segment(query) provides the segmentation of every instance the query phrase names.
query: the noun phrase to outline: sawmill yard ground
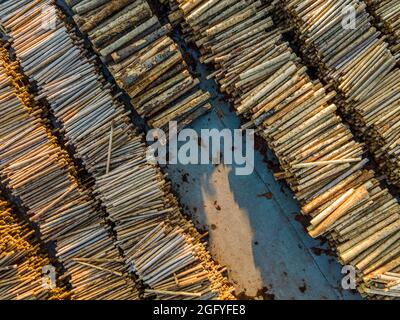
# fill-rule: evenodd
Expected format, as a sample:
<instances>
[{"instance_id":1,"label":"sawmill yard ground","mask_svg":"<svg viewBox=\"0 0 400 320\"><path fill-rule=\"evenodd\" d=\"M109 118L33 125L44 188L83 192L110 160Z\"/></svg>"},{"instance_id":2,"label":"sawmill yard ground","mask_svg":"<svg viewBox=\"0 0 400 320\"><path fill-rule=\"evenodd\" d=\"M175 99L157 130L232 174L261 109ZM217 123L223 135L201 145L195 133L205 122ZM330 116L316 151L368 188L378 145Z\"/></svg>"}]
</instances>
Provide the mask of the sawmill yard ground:
<instances>
[{"instance_id":1,"label":"sawmill yard ground","mask_svg":"<svg viewBox=\"0 0 400 320\"><path fill-rule=\"evenodd\" d=\"M210 232L209 242L211 254L221 264L227 266L229 279L235 285L237 298L246 299L359 299L360 295L341 289L341 267L328 249L327 244L311 239L304 230L298 205L291 192L284 184L275 180L272 173L277 167L272 154L265 149L265 144L256 142L255 169L251 175L245 176L234 175L234 166L216 165L169 165L166 169L173 184L173 188L180 199L186 214L190 215L198 228ZM205 128L213 128L221 130L225 128L235 129L240 127L240 121L232 111L224 96L220 94L214 81L205 79L210 70L198 62L197 52L179 40L179 34L175 33L175 39L183 46L183 50L189 54L187 60L191 61L191 66L200 79L202 88L212 94L212 111L196 120L190 127L198 132Z\"/></svg>"}]
</instances>

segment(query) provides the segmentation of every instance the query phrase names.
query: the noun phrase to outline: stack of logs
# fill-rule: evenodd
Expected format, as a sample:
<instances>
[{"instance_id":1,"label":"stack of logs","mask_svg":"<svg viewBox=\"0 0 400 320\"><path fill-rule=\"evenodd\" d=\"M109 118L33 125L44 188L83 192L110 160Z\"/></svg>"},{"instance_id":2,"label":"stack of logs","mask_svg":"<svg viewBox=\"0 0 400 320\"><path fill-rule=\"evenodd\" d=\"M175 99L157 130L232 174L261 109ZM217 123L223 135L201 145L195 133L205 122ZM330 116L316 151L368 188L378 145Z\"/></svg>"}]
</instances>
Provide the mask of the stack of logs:
<instances>
[{"instance_id":1,"label":"stack of logs","mask_svg":"<svg viewBox=\"0 0 400 320\"><path fill-rule=\"evenodd\" d=\"M369 97L360 102L354 104L353 116L354 122L359 128L363 128L362 134L370 141L369 145L370 149L375 155L378 164L385 173L390 181L397 186L400 186L400 146L399 142L400 134L400 114L399 110L400 88L400 69L394 69L376 87L371 93Z\"/></svg>"},{"instance_id":2,"label":"stack of logs","mask_svg":"<svg viewBox=\"0 0 400 320\"><path fill-rule=\"evenodd\" d=\"M366 294L381 297L389 297L393 298L398 299L400 298L400 268L397 268L397 272L387 272L381 275L372 278L370 284L362 287L362 289Z\"/></svg>"},{"instance_id":3,"label":"stack of logs","mask_svg":"<svg viewBox=\"0 0 400 320\"><path fill-rule=\"evenodd\" d=\"M224 1L202 0L196 1L178 1L171 6L175 9L170 16L178 20L183 18L182 28L188 40L198 45L202 55L202 61L213 64L216 70L211 76L219 83L221 90L229 95L237 112L246 118L245 128L257 128L258 133L263 137L279 159L283 172L276 174L277 178L285 178L302 205L302 213L310 218L309 234L314 237L327 236L337 251L339 262L356 266L359 285L378 275L391 271L400 265L400 206L387 190L382 188L373 171L364 168L368 160L363 155L364 146L355 141L350 131L336 113L337 106L331 100L337 95L331 88L311 79L297 57L283 39L279 28L268 31L273 22L267 13L273 8L256 1Z\"/></svg>"},{"instance_id":4,"label":"stack of logs","mask_svg":"<svg viewBox=\"0 0 400 320\"><path fill-rule=\"evenodd\" d=\"M169 24L161 25L158 19L153 13L146 0L99 1L95 0L87 1L71 0L67 1L74 13L74 19L82 33L87 35L96 51L100 55L119 86L127 92L136 111L145 118L151 127L160 128L168 132L168 121L178 121L178 129L189 124L196 118L208 111L212 107L207 102L210 95L197 88L199 80L191 75L179 49L177 45L168 34L170 33L172 28Z\"/></svg>"},{"instance_id":5,"label":"stack of logs","mask_svg":"<svg viewBox=\"0 0 400 320\"><path fill-rule=\"evenodd\" d=\"M89 299L135 298L137 294L135 287L128 278L126 268L122 261L109 233L109 228L105 226L100 214L96 209L97 205L88 195L88 191L81 189L73 174L74 169L67 155L56 144L56 140L47 129L46 124L39 116L41 112L32 102L29 94L21 84L21 76L15 71L15 65L8 60L7 53L4 49L1 55L0 78L0 112L3 120L0 126L0 166L1 180L21 202L26 209L29 219L38 225L42 240L46 242L56 242L56 255L66 270L61 279L69 277L72 288L72 299Z\"/></svg>"},{"instance_id":6,"label":"stack of logs","mask_svg":"<svg viewBox=\"0 0 400 320\"><path fill-rule=\"evenodd\" d=\"M377 20L378 25L381 30L388 36L388 40L392 46L390 48L392 52L396 57L399 62L400 60L400 6L398 0L365 0L369 10Z\"/></svg>"},{"instance_id":7,"label":"stack of logs","mask_svg":"<svg viewBox=\"0 0 400 320\"><path fill-rule=\"evenodd\" d=\"M170 192L170 187L158 167L147 162L146 153L147 149L142 138L129 121L129 113L124 112L121 104L111 93L108 86L83 49L60 18L55 17L55 28L43 29L40 21L44 20L48 11L43 9L52 6L51 1L40 1L34 5L21 1L12 10L3 12L3 23L12 39L12 46L23 71L37 87L36 100L47 103L56 120L60 124L65 144L72 147L72 152L76 160L82 161L84 168L91 174L94 184L92 194L105 210L108 219L115 223L116 245L128 259L121 259L115 256L98 257L94 260L80 261L83 265L106 271L122 280L123 272L107 267L94 265L94 262L123 264L132 271L136 271L143 283L151 287L144 293L159 298L184 298L191 297L203 299L230 299L232 289L222 275L225 270L214 263L201 240L203 238L182 215L177 202ZM141 242L152 236L154 231L160 229L165 238L162 242L168 255L161 254L154 258L154 245ZM138 244L146 245L138 257L129 255ZM92 232L91 227L76 233L81 239L84 248L86 238L84 232ZM105 240L100 233L94 245L100 246ZM63 198L57 200L62 203ZM176 237L182 240L177 242Z\"/></svg>"},{"instance_id":8,"label":"stack of logs","mask_svg":"<svg viewBox=\"0 0 400 320\"><path fill-rule=\"evenodd\" d=\"M8 203L0 198L0 300L24 300L65 299L69 296L68 292L61 288L53 287L45 287L43 279L44 274L43 267L50 265L50 260L42 251L34 235L35 231L26 223L16 218Z\"/></svg>"},{"instance_id":9,"label":"stack of logs","mask_svg":"<svg viewBox=\"0 0 400 320\"><path fill-rule=\"evenodd\" d=\"M343 23L347 22L346 9L346 3L337 0L326 3L307 1L288 0L283 2L283 11L287 13L289 21L293 21L303 54L308 57L309 63L319 66L319 75L327 83L332 83L340 95L338 103L342 111L347 115L362 139L366 141L388 179L390 183L400 186L400 164L398 155L400 131L396 124L400 116L400 111L397 101L400 94L398 79L399 70L395 69L396 59L391 52L385 36L381 36L380 32L373 26L373 18L366 12L366 4L355 0L353 7L356 13L355 19L349 27L344 28Z\"/></svg>"}]
</instances>

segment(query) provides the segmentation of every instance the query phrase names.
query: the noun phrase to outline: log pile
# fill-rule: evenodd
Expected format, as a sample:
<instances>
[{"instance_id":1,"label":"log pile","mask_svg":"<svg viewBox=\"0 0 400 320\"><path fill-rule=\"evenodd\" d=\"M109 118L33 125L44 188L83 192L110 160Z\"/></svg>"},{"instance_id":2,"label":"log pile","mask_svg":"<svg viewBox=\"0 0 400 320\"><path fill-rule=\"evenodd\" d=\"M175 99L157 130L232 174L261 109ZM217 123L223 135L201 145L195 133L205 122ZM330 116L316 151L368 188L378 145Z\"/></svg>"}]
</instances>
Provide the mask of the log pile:
<instances>
[{"instance_id":1,"label":"log pile","mask_svg":"<svg viewBox=\"0 0 400 320\"><path fill-rule=\"evenodd\" d=\"M396 299L400 299L400 277L399 268L397 268L397 272L387 272L381 275L373 277L368 284L362 288L364 294L374 297L388 297Z\"/></svg>"},{"instance_id":2,"label":"log pile","mask_svg":"<svg viewBox=\"0 0 400 320\"><path fill-rule=\"evenodd\" d=\"M354 113L353 115L355 124L360 128L364 128L363 133L366 138L370 141L369 145L376 158L381 170L385 172L389 180L394 184L400 186L400 150L399 139L400 135L399 122L400 113L399 110L400 88L400 69L395 69L373 90L368 98L354 105Z\"/></svg>"},{"instance_id":3,"label":"log pile","mask_svg":"<svg viewBox=\"0 0 400 320\"><path fill-rule=\"evenodd\" d=\"M74 169L68 156L56 144L56 140L48 130L45 122L38 116L41 111L33 105L29 94L21 84L21 76L15 71L15 64L8 60L7 54L4 49L1 55L0 78L0 112L4 120L0 125L0 170L2 183L7 186L14 196L20 199L30 220L38 225L42 240L46 242L55 242L57 257L66 270L63 278L70 277L73 299L107 299L118 298L131 299L137 296L136 288L127 275L127 269L122 261L109 233L109 229L97 209L97 205L88 195L88 191L81 189L74 175Z\"/></svg>"},{"instance_id":4,"label":"log pile","mask_svg":"<svg viewBox=\"0 0 400 320\"><path fill-rule=\"evenodd\" d=\"M392 46L390 48L392 52L396 57L399 62L400 60L400 8L399 4L397 0L365 0L365 2L368 6L369 11L371 12L377 21L379 28L388 36L388 40Z\"/></svg>"},{"instance_id":5,"label":"log pile","mask_svg":"<svg viewBox=\"0 0 400 320\"><path fill-rule=\"evenodd\" d=\"M144 281L151 289L145 289L145 295L157 294L158 299L166 300L182 298L183 299L199 299L206 300L215 299L216 292L223 290L226 294L220 298L227 299L231 299L227 292L220 286L224 284L221 275L221 270L213 263L209 254L205 249L204 245L199 241L201 236L196 232L191 223L182 220L174 226L161 223L158 225L135 245L131 248L127 254L127 260ZM210 277L216 279L210 287L207 283ZM197 260L202 260L203 264L192 264Z\"/></svg>"},{"instance_id":6,"label":"log pile","mask_svg":"<svg viewBox=\"0 0 400 320\"><path fill-rule=\"evenodd\" d=\"M152 11L146 0L100 1L93 0L89 1L67 1L74 13L74 19L82 33L87 35L96 51L106 62L108 69L115 79L119 87L126 91L131 99L131 103L140 116L144 117L152 128L160 128L168 132L168 121L177 121L180 128L184 127L211 108L208 102L210 95L198 89L199 80L191 75L180 51L177 45L168 34L172 29L170 25L162 25Z\"/></svg>"},{"instance_id":7,"label":"log pile","mask_svg":"<svg viewBox=\"0 0 400 320\"><path fill-rule=\"evenodd\" d=\"M122 105L111 93L107 84L91 62L92 58L87 58L84 50L70 33L61 19L56 18L55 23L56 28L45 30L39 25L33 26L30 21L42 21L44 12L43 7L51 5L51 1L41 1L33 6L21 0L18 7L20 14L3 14L3 23L12 39L12 45L18 61L24 72L37 87L36 100L46 102L61 127L65 143L73 148L75 159L80 160L93 179L94 184L92 193L105 210L108 219L115 224L116 245L126 255L134 245L151 233L155 227L162 223L168 228L176 229L176 234L188 240L186 246L177 247L177 260L171 266L171 260L165 256L154 265L147 265L147 273L157 266L163 271L158 277L162 280L168 280L176 274L183 273L197 284L189 287L193 295L200 298L230 299L232 289L222 275L224 270L214 263L201 242L202 237L182 215L175 197L170 192L170 186L158 167L147 162L146 153L147 149L141 136L129 121L129 113L124 112ZM83 258L79 261L80 265L95 268L109 273L108 277L118 276L122 277L123 272L110 268L116 264L125 264L125 268L131 269L131 262L109 255L91 260ZM82 240L78 243L84 247L86 237L100 247L107 239L88 227L75 234ZM44 60L38 64L32 64L33 59L44 56ZM82 296L87 300L95 297L83 291ZM163 298L167 294L153 291L157 298ZM190 255L191 259L181 262L181 255ZM105 266L94 265L96 261L110 264ZM21 36L28 25L30 32ZM150 246L144 254L153 252ZM199 271L203 277L196 280ZM146 279L139 278L147 285ZM110 291L114 288L110 281ZM177 295L186 299L187 295ZM44 40L38 43L38 37Z\"/></svg>"},{"instance_id":8,"label":"log pile","mask_svg":"<svg viewBox=\"0 0 400 320\"><path fill-rule=\"evenodd\" d=\"M284 9L289 19L294 22L298 37L302 45L301 49L305 56L309 57L311 63L319 67L320 73L326 82L332 82L343 97L345 102L350 105L345 108L351 108L351 103L361 101L370 95L370 91L386 77L396 64L396 60L391 53L385 38L373 25L371 16L367 13L365 3L358 1L354 1L353 7L356 13L355 20L346 27L346 4L336 0L324 4L312 1L284 0Z\"/></svg>"},{"instance_id":9,"label":"log pile","mask_svg":"<svg viewBox=\"0 0 400 320\"><path fill-rule=\"evenodd\" d=\"M302 205L302 213L310 219L308 231L312 237L326 236L336 249L339 261L356 267L359 286L370 277L390 271L400 265L399 256L400 205L387 190L381 186L373 171L365 168L368 161L364 156L364 145L355 141L353 136L336 113L337 107L332 101L336 94L329 85L325 86L309 77L305 68L282 37L280 29L266 30L273 24L268 14L272 8L255 1L222 1L217 4L213 0L187 1L175 1L175 11L170 14L177 18L177 9L184 20L182 27L187 38L198 45L202 54L202 61L214 65L215 71L210 75L219 83L221 90L229 95L238 114L243 115L247 121L242 127L256 129L277 156L283 171L275 175L280 179L284 177Z\"/></svg>"},{"instance_id":10,"label":"log pile","mask_svg":"<svg viewBox=\"0 0 400 320\"><path fill-rule=\"evenodd\" d=\"M35 231L26 223L18 220L7 202L0 199L0 300L36 300L59 299L68 299L69 293L62 288L47 288L43 286L43 267L50 265L50 260L42 251L34 235Z\"/></svg>"},{"instance_id":11,"label":"log pile","mask_svg":"<svg viewBox=\"0 0 400 320\"><path fill-rule=\"evenodd\" d=\"M272 19L267 15L272 7L264 5L259 1L252 0L248 1L222 1L215 5L216 1L179 1L179 8L174 1L170 1L171 5L175 10L174 12L178 17L178 12L185 17L185 21L182 25L183 32L187 41L196 44L202 53L201 62L208 63L218 63L219 60L229 56L236 55L243 49L256 43L261 44L265 41L265 30L273 25Z\"/></svg>"},{"instance_id":12,"label":"log pile","mask_svg":"<svg viewBox=\"0 0 400 320\"><path fill-rule=\"evenodd\" d=\"M353 28L344 28L346 2L334 1L324 4L319 2L309 1L286 0L283 9L296 27L297 36L302 45L301 49L305 57L309 57L309 63L318 66L320 76L327 83L331 83L340 94L339 105L361 137L366 142L388 179L390 183L400 186L400 163L397 159L396 154L400 132L395 124L400 114L397 101L400 92L398 84L398 69L394 69L397 59L391 54L387 40L373 25L372 18L367 12L365 3L357 1L353 2L356 15Z\"/></svg>"}]
</instances>

